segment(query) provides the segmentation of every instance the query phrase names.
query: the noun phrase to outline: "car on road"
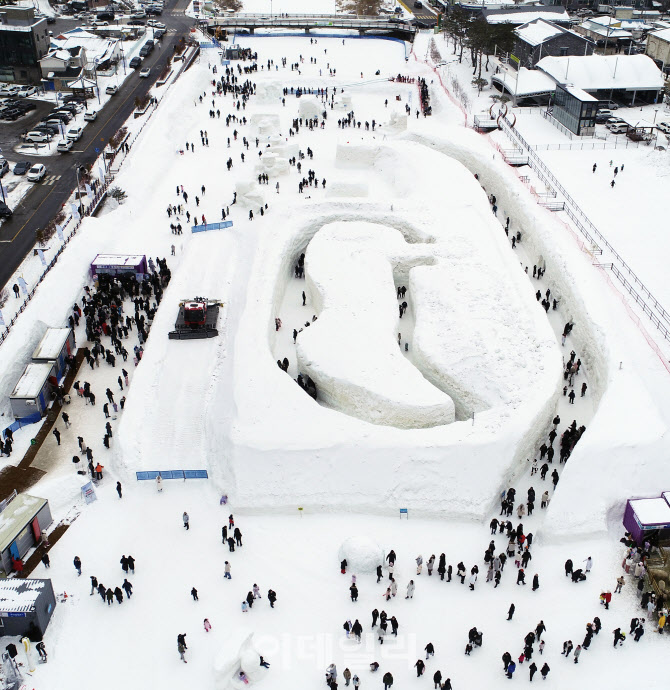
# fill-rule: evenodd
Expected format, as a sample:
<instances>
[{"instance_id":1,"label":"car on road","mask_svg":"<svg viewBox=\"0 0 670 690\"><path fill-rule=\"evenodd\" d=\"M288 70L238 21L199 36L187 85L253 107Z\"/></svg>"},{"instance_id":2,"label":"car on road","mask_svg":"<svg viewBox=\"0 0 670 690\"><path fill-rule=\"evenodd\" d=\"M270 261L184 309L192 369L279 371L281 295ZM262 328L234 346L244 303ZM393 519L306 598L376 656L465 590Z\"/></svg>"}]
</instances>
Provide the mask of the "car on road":
<instances>
[{"instance_id":1,"label":"car on road","mask_svg":"<svg viewBox=\"0 0 670 690\"><path fill-rule=\"evenodd\" d=\"M415 0L414 3L414 7L417 8L422 8L423 6L423 2L422 4L421 0Z\"/></svg>"},{"instance_id":2,"label":"car on road","mask_svg":"<svg viewBox=\"0 0 670 690\"><path fill-rule=\"evenodd\" d=\"M139 75L140 77L145 78L149 78L151 69L147 67L140 70Z\"/></svg>"},{"instance_id":3,"label":"car on road","mask_svg":"<svg viewBox=\"0 0 670 690\"><path fill-rule=\"evenodd\" d=\"M131 19L144 19L146 18L146 14L147 13L142 10L141 11L137 11L133 13L132 12Z\"/></svg>"},{"instance_id":4,"label":"car on road","mask_svg":"<svg viewBox=\"0 0 670 690\"><path fill-rule=\"evenodd\" d=\"M83 131L83 127L78 126L68 130L66 137L68 140L75 141L79 140L82 135Z\"/></svg>"},{"instance_id":5,"label":"car on road","mask_svg":"<svg viewBox=\"0 0 670 690\"><path fill-rule=\"evenodd\" d=\"M105 93L109 95L115 95L118 91L118 86L114 85L112 85L106 87Z\"/></svg>"},{"instance_id":6,"label":"car on road","mask_svg":"<svg viewBox=\"0 0 670 690\"><path fill-rule=\"evenodd\" d=\"M145 22L143 20L137 19L132 19L128 21L127 20L127 25L132 26L145 26Z\"/></svg>"},{"instance_id":7,"label":"car on road","mask_svg":"<svg viewBox=\"0 0 670 690\"><path fill-rule=\"evenodd\" d=\"M93 110L90 110L85 113L83 117L84 121L94 121L97 117L97 111Z\"/></svg>"},{"instance_id":8,"label":"car on road","mask_svg":"<svg viewBox=\"0 0 670 690\"><path fill-rule=\"evenodd\" d=\"M159 39L163 37L166 33L166 29L162 28L154 28L153 32L155 39Z\"/></svg>"},{"instance_id":9,"label":"car on road","mask_svg":"<svg viewBox=\"0 0 670 690\"><path fill-rule=\"evenodd\" d=\"M7 161L4 157L0 157L0 178L2 178L8 171L9 173L9 165Z\"/></svg>"},{"instance_id":10,"label":"car on road","mask_svg":"<svg viewBox=\"0 0 670 690\"><path fill-rule=\"evenodd\" d=\"M62 153L70 152L73 146L73 141L68 139L64 139L59 141L57 145L57 152Z\"/></svg>"},{"instance_id":11,"label":"car on road","mask_svg":"<svg viewBox=\"0 0 670 690\"><path fill-rule=\"evenodd\" d=\"M50 141L51 136L43 132L34 130L29 132L25 135L25 141L31 143L45 143Z\"/></svg>"},{"instance_id":12,"label":"car on road","mask_svg":"<svg viewBox=\"0 0 670 690\"><path fill-rule=\"evenodd\" d=\"M46 167L42 164L34 164L27 174L27 179L34 182L37 182L43 179L46 174Z\"/></svg>"},{"instance_id":13,"label":"car on road","mask_svg":"<svg viewBox=\"0 0 670 690\"><path fill-rule=\"evenodd\" d=\"M56 23L56 18L52 16L50 16L46 18L47 24L52 24Z\"/></svg>"},{"instance_id":14,"label":"car on road","mask_svg":"<svg viewBox=\"0 0 670 690\"><path fill-rule=\"evenodd\" d=\"M16 94L20 97L26 97L34 95L38 93L38 91L36 87L30 86L26 86L28 87L24 87Z\"/></svg>"},{"instance_id":15,"label":"car on road","mask_svg":"<svg viewBox=\"0 0 670 690\"><path fill-rule=\"evenodd\" d=\"M161 22L154 20L148 20L147 25L148 26L158 29L166 29L166 25Z\"/></svg>"},{"instance_id":16,"label":"car on road","mask_svg":"<svg viewBox=\"0 0 670 690\"><path fill-rule=\"evenodd\" d=\"M129 64L130 68L135 69L141 65L142 63L142 58L138 56L135 56L130 60Z\"/></svg>"},{"instance_id":17,"label":"car on road","mask_svg":"<svg viewBox=\"0 0 670 690\"><path fill-rule=\"evenodd\" d=\"M13 213L10 207L8 207L5 203L0 201L0 217L2 217L6 218L11 217Z\"/></svg>"},{"instance_id":18,"label":"car on road","mask_svg":"<svg viewBox=\"0 0 670 690\"><path fill-rule=\"evenodd\" d=\"M27 173L30 168L32 164L28 161L20 161L15 164L13 171L14 175L23 175Z\"/></svg>"}]
</instances>

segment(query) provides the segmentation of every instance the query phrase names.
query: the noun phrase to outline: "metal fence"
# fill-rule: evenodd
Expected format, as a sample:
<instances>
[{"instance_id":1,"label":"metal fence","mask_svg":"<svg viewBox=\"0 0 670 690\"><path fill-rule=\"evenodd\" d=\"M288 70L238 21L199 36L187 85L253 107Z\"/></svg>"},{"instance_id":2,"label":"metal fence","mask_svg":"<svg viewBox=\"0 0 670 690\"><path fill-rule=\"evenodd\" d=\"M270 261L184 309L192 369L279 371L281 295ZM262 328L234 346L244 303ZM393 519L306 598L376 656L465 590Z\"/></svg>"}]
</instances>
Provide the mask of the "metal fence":
<instances>
[{"instance_id":1,"label":"metal fence","mask_svg":"<svg viewBox=\"0 0 670 690\"><path fill-rule=\"evenodd\" d=\"M644 305L644 312L649 316L653 309L656 313L652 320L666 339L670 341L670 334L665 327L659 327L661 319L670 325L670 315L632 269L590 220L581 208L530 146L523 136L516 130L506 118L501 118L500 123L502 129L511 140L516 142L529 153L528 164L545 184L552 186L561 193L566 202L564 210L582 234L602 253L602 246L606 247L632 281L628 280L622 271L618 270L614 273L614 263L608 265L617 278L634 298L639 307ZM647 297L643 299L638 290ZM632 282L637 286L637 291L633 286Z\"/></svg>"}]
</instances>

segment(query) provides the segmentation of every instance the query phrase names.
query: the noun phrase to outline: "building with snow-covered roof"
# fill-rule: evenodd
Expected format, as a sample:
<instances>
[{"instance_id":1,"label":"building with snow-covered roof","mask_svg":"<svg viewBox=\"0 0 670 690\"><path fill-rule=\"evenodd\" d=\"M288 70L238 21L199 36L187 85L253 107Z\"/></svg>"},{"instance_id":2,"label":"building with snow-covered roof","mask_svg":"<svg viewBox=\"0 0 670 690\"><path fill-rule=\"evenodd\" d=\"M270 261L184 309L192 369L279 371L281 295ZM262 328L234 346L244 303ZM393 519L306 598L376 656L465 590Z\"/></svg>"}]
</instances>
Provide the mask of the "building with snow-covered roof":
<instances>
[{"instance_id":1,"label":"building with snow-covered roof","mask_svg":"<svg viewBox=\"0 0 670 690\"><path fill-rule=\"evenodd\" d=\"M51 50L39 61L43 77L49 79L56 77L67 78L71 80L78 78L81 74L87 59L85 50L80 46L74 46L69 48L62 47L58 47Z\"/></svg>"},{"instance_id":2,"label":"building with snow-covered roof","mask_svg":"<svg viewBox=\"0 0 670 690\"><path fill-rule=\"evenodd\" d=\"M646 44L646 55L653 59L665 72L665 67L670 64L670 28L666 28L648 33Z\"/></svg>"},{"instance_id":3,"label":"building with snow-covered roof","mask_svg":"<svg viewBox=\"0 0 670 690\"><path fill-rule=\"evenodd\" d=\"M27 636L34 639L35 626L41 635L45 633L56 606L56 600L51 579L23 579L13 578L0 581L0 634L7 636Z\"/></svg>"},{"instance_id":4,"label":"building with snow-covered roof","mask_svg":"<svg viewBox=\"0 0 670 690\"><path fill-rule=\"evenodd\" d=\"M83 29L78 28L61 34L57 37L52 39L51 43L52 47L70 51L78 49L85 51L85 59L84 65L88 77L95 70L106 70L121 60L122 48L120 42L117 38L105 37L94 34Z\"/></svg>"},{"instance_id":5,"label":"building with snow-covered roof","mask_svg":"<svg viewBox=\"0 0 670 690\"><path fill-rule=\"evenodd\" d=\"M13 571L22 571L22 565L21 561L27 552L41 541L43 532L53 523L48 500L23 493L17 495L15 491L10 497L0 503L0 567L7 575Z\"/></svg>"},{"instance_id":6,"label":"building with snow-covered roof","mask_svg":"<svg viewBox=\"0 0 670 690\"><path fill-rule=\"evenodd\" d=\"M641 544L653 534L666 539L670 536L670 505L668 501L670 495L665 491L660 497L628 499L624 514L623 525L637 543Z\"/></svg>"},{"instance_id":7,"label":"building with snow-covered roof","mask_svg":"<svg viewBox=\"0 0 670 690\"><path fill-rule=\"evenodd\" d=\"M581 89L602 100L609 100L616 97L633 105L638 101L656 102L664 85L663 75L652 59L645 55L593 55L585 57L545 57L537 63L537 68L560 84L570 83L575 87Z\"/></svg>"},{"instance_id":8,"label":"building with snow-covered roof","mask_svg":"<svg viewBox=\"0 0 670 690\"><path fill-rule=\"evenodd\" d=\"M589 39L570 30L544 19L538 18L515 29L515 42L513 54L520 62L510 61L510 65L514 67L522 66L533 68L542 57L551 56L577 56L592 55L594 48L594 43Z\"/></svg>"},{"instance_id":9,"label":"building with snow-covered roof","mask_svg":"<svg viewBox=\"0 0 670 690\"><path fill-rule=\"evenodd\" d=\"M496 24L509 23L515 25L523 25L538 19L543 19L559 25L569 26L571 22L570 18L564 7L560 6L548 6L541 5L537 6L515 6L507 8L497 9L484 9L481 14L489 24Z\"/></svg>"},{"instance_id":10,"label":"building with snow-covered roof","mask_svg":"<svg viewBox=\"0 0 670 690\"><path fill-rule=\"evenodd\" d=\"M555 92L556 83L550 76L537 69L530 69L522 66L515 72L501 71L491 76L492 85L504 94L509 94L514 105L518 105L519 101L528 100L547 103L550 96Z\"/></svg>"},{"instance_id":11,"label":"building with snow-covered roof","mask_svg":"<svg viewBox=\"0 0 670 690\"><path fill-rule=\"evenodd\" d=\"M575 27L575 31L594 41L598 47L603 47L605 50L612 49L618 52L625 46L629 45L633 38L633 34L629 31L622 28L622 21L608 16L600 16L587 19L582 23Z\"/></svg>"},{"instance_id":12,"label":"building with snow-covered roof","mask_svg":"<svg viewBox=\"0 0 670 690\"><path fill-rule=\"evenodd\" d=\"M66 359L74 354L76 348L74 333L72 329L68 327L62 328L48 328L34 352L32 356L32 361L38 363L52 363L55 368L57 377L60 378L65 372L67 365Z\"/></svg>"},{"instance_id":13,"label":"building with snow-covered roof","mask_svg":"<svg viewBox=\"0 0 670 690\"><path fill-rule=\"evenodd\" d=\"M15 418L20 419L29 417L38 412L42 417L46 412L52 397L51 388L56 385L55 367L53 362L28 364L10 396L10 405Z\"/></svg>"},{"instance_id":14,"label":"building with snow-covered roof","mask_svg":"<svg viewBox=\"0 0 670 690\"><path fill-rule=\"evenodd\" d=\"M557 84L554 96L552 114L554 118L572 132L580 136L591 136L595 135L596 116L600 101L582 89L569 84Z\"/></svg>"}]
</instances>

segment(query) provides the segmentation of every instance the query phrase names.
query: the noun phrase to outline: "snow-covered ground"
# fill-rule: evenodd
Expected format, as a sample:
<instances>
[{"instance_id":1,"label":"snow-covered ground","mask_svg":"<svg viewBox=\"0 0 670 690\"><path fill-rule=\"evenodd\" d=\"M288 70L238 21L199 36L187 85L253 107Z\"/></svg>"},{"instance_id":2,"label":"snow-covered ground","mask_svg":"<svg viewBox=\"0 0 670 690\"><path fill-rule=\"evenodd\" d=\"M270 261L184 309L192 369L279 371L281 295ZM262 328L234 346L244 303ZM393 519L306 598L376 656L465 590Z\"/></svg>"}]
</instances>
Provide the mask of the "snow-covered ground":
<instances>
[{"instance_id":1,"label":"snow-covered ground","mask_svg":"<svg viewBox=\"0 0 670 690\"><path fill-rule=\"evenodd\" d=\"M381 685L381 674L391 670L399 687L408 687L427 641L437 648L427 675L438 669L457 687L507 687L500 658L505 650L518 657L525 634L544 619L548 648L534 661L551 666L546 687L642 684L661 687L657 664L664 642L649 626L643 641L612 650L610 632L638 614L632 578L607 612L597 604L600 591L613 588L620 569L623 502L631 495L657 495L667 487L668 371L644 339L608 283L557 218L540 207L488 138L463 128L459 108L433 83L433 118L416 117L417 84L389 82L390 75L435 77L422 61L429 39L422 34L408 63L402 43L349 38L237 37L238 42L259 52L259 71L237 76L257 83L256 95L239 111L231 97L211 94L216 51L210 50L169 89L115 181L129 194L126 203L85 222L0 349L2 406L47 325L62 326L88 280L89 262L99 253L137 253L166 258L172 271L139 366L133 370L125 408L113 422L112 449L104 450L102 400L124 365L81 371L99 399L95 409L75 398L61 446L48 437L35 464L48 472L31 493L49 498L55 518L79 516L51 553L50 578L69 598L58 606L46 640L51 660L32 677L35 687L208 686L227 688L244 640L243 666L254 661L252 646L273 665L257 683L280 690L322 683L327 663L359 673L363 687ZM401 329L410 345L402 366L460 402L467 414L431 428L373 423L311 398L295 384L303 345L293 346L292 332L332 305L341 324L388 307L398 318L396 289L408 286L408 322L384 314L383 333L329 332L335 354L312 321L319 372L334 355L344 385L370 384L368 375ZM498 589L484 582L489 520L499 512L499 493L512 484L522 501L531 485L537 493L535 513L521 520L534 539L526 586L517 585L514 562L508 562ZM351 536L361 536L397 553L398 598L387 604L373 574L359 574L359 602L348 601L350 574L339 574L339 547ZM168 341L180 300L197 295L222 300L217 338L199 341ZM529 470L558 413L561 432L574 420L587 429L565 466L555 462L557 490ZM415 575L414 558L444 551L447 564L481 568L475 590L422 573L413 600L404 600L405 585ZM106 468L95 504L83 505L71 459L80 433ZM384 643L345 641L341 624L358 616L368 634L371 608L384 608L400 622L399 636ZM89 575L114 588L124 580L118 559L130 553L137 561L132 600L108 607L90 592ZM183 203L200 222L231 218L232 228L192 234L185 213L177 214L185 234L172 235L165 207ZM209 481L166 481L160 495L152 482L136 482L136 470L208 469ZM604 629L577 666L559 656L563 639L581 643L586 623L599 614ZM232 554L221 543L221 526L233 510L245 545ZM579 565L590 555L596 564L586 583L574 584L562 573L566 557ZM570 404L561 371L573 348L582 365ZM434 260L395 277L390 267L396 252ZM484 632L484 646L468 657L463 652L472 625ZM296 87L329 89L327 98L298 99L289 91ZM245 614L239 604L256 582L264 598ZM381 225L389 241L364 243L360 233ZM311 112L326 125L295 130L294 120ZM187 666L179 662L176 634L187 633ZM306 253L306 281L294 277L299 254ZM264 599L269 587L279 595L275 611ZM297 186L312 170L320 186ZM350 113L361 129L336 125ZM85 569L80 579L71 564L76 553ZM561 332L569 320L575 327L562 347ZM547 511L538 507L544 489L552 496ZM232 563L232 581L223 580L224 560ZM347 381L346 350L356 350ZM369 275L356 252L371 256ZM347 237L350 260L335 240ZM371 269L386 252L386 271ZM113 490L117 479L125 486L123 500ZM514 621L505 620L511 602L517 604ZM181 525L184 510L192 517L188 532ZM367 668L374 659L382 666L376 677ZM286 357L290 365L286 374L275 362ZM534 573L540 577L540 590L530 591ZM409 509L409 520L399 520L398 508ZM497 554L508 541L496 536ZM496 195L497 216L487 196ZM533 267L547 270L538 281Z\"/></svg>"}]
</instances>

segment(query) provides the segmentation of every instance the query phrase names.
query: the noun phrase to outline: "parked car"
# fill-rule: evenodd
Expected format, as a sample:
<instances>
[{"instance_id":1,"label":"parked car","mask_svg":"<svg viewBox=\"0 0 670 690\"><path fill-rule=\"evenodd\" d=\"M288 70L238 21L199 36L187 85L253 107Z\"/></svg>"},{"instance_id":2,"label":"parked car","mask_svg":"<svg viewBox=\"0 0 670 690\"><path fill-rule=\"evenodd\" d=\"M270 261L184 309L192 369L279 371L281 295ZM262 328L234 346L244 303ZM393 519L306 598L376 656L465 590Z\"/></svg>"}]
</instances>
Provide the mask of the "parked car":
<instances>
[{"instance_id":1,"label":"parked car","mask_svg":"<svg viewBox=\"0 0 670 690\"><path fill-rule=\"evenodd\" d=\"M32 143L45 143L50 141L51 136L46 133L39 131L29 131L25 136L25 141Z\"/></svg>"},{"instance_id":2,"label":"parked car","mask_svg":"<svg viewBox=\"0 0 670 690\"><path fill-rule=\"evenodd\" d=\"M94 121L97 117L97 111L93 110L90 110L85 113L83 117L84 121Z\"/></svg>"},{"instance_id":3,"label":"parked car","mask_svg":"<svg viewBox=\"0 0 670 690\"><path fill-rule=\"evenodd\" d=\"M23 87L18 93L17 95L21 97L26 97L34 95L38 93L38 91L36 87L30 86L26 86L28 87Z\"/></svg>"},{"instance_id":4,"label":"parked car","mask_svg":"<svg viewBox=\"0 0 670 690\"><path fill-rule=\"evenodd\" d=\"M32 163L25 161L18 161L15 165L12 172L16 175L22 175L26 174L31 167Z\"/></svg>"},{"instance_id":5,"label":"parked car","mask_svg":"<svg viewBox=\"0 0 670 690\"><path fill-rule=\"evenodd\" d=\"M11 217L13 213L10 207L8 207L5 203L0 201L0 217L2 217L6 218Z\"/></svg>"},{"instance_id":6,"label":"parked car","mask_svg":"<svg viewBox=\"0 0 670 690\"><path fill-rule=\"evenodd\" d=\"M147 67L140 70L139 75L142 78L149 78L151 69Z\"/></svg>"},{"instance_id":7,"label":"parked car","mask_svg":"<svg viewBox=\"0 0 670 690\"><path fill-rule=\"evenodd\" d=\"M27 179L34 182L37 182L43 179L46 174L46 167L42 164L35 164L29 171L27 175Z\"/></svg>"},{"instance_id":8,"label":"parked car","mask_svg":"<svg viewBox=\"0 0 670 690\"><path fill-rule=\"evenodd\" d=\"M57 152L62 153L70 152L73 146L73 141L69 139L63 139L58 142L57 147Z\"/></svg>"},{"instance_id":9,"label":"parked car","mask_svg":"<svg viewBox=\"0 0 670 690\"><path fill-rule=\"evenodd\" d=\"M57 120L67 124L73 119L72 113L65 111L55 110L50 113L47 117L47 121L53 120Z\"/></svg>"},{"instance_id":10,"label":"parked car","mask_svg":"<svg viewBox=\"0 0 670 690\"><path fill-rule=\"evenodd\" d=\"M9 165L7 161L4 157L0 157L0 178L1 178L10 170Z\"/></svg>"},{"instance_id":11,"label":"parked car","mask_svg":"<svg viewBox=\"0 0 670 690\"><path fill-rule=\"evenodd\" d=\"M132 19L128 21L127 20L127 25L132 26L145 26L145 22L143 20L137 19Z\"/></svg>"},{"instance_id":12,"label":"parked car","mask_svg":"<svg viewBox=\"0 0 670 690\"><path fill-rule=\"evenodd\" d=\"M630 127L624 122L620 122L610 126L608 125L609 130L614 134L625 133Z\"/></svg>"},{"instance_id":13,"label":"parked car","mask_svg":"<svg viewBox=\"0 0 670 690\"><path fill-rule=\"evenodd\" d=\"M110 86L107 86L105 92L109 95L115 95L118 91L118 86L114 85Z\"/></svg>"},{"instance_id":14,"label":"parked car","mask_svg":"<svg viewBox=\"0 0 670 690\"><path fill-rule=\"evenodd\" d=\"M670 124L666 122L662 122L657 125L657 128L665 134L670 135Z\"/></svg>"},{"instance_id":15,"label":"parked car","mask_svg":"<svg viewBox=\"0 0 670 690\"><path fill-rule=\"evenodd\" d=\"M0 90L0 94L7 96L16 96L22 87L15 85L7 85Z\"/></svg>"},{"instance_id":16,"label":"parked car","mask_svg":"<svg viewBox=\"0 0 670 690\"><path fill-rule=\"evenodd\" d=\"M153 34L154 33L154 38L158 39L162 38L166 33L166 29L162 28L154 28Z\"/></svg>"},{"instance_id":17,"label":"parked car","mask_svg":"<svg viewBox=\"0 0 670 690\"><path fill-rule=\"evenodd\" d=\"M142 10L133 13L131 16L132 19L145 19L146 17L146 13Z\"/></svg>"},{"instance_id":18,"label":"parked car","mask_svg":"<svg viewBox=\"0 0 670 690\"><path fill-rule=\"evenodd\" d=\"M130 60L129 64L130 68L135 69L141 65L142 63L142 58L138 56L135 56Z\"/></svg>"},{"instance_id":19,"label":"parked car","mask_svg":"<svg viewBox=\"0 0 670 690\"><path fill-rule=\"evenodd\" d=\"M16 107L21 109L22 110L27 113L28 112L36 109L36 107L35 103L27 101L23 101L16 104Z\"/></svg>"},{"instance_id":20,"label":"parked car","mask_svg":"<svg viewBox=\"0 0 670 690\"><path fill-rule=\"evenodd\" d=\"M612 117L608 119L606 123L606 127L609 129L614 126L618 125L625 122L622 118L616 117Z\"/></svg>"},{"instance_id":21,"label":"parked car","mask_svg":"<svg viewBox=\"0 0 670 690\"><path fill-rule=\"evenodd\" d=\"M83 131L83 127L78 126L68 130L67 135L67 139L73 141L77 141L82 135Z\"/></svg>"},{"instance_id":22,"label":"parked car","mask_svg":"<svg viewBox=\"0 0 670 690\"><path fill-rule=\"evenodd\" d=\"M619 106L616 102L611 101L607 101L606 103L605 101L604 107L610 110L616 110L620 107Z\"/></svg>"},{"instance_id":23,"label":"parked car","mask_svg":"<svg viewBox=\"0 0 670 690\"><path fill-rule=\"evenodd\" d=\"M44 123L35 126L32 131L43 132L48 134L57 135L60 131L60 125L56 125Z\"/></svg>"}]
</instances>

